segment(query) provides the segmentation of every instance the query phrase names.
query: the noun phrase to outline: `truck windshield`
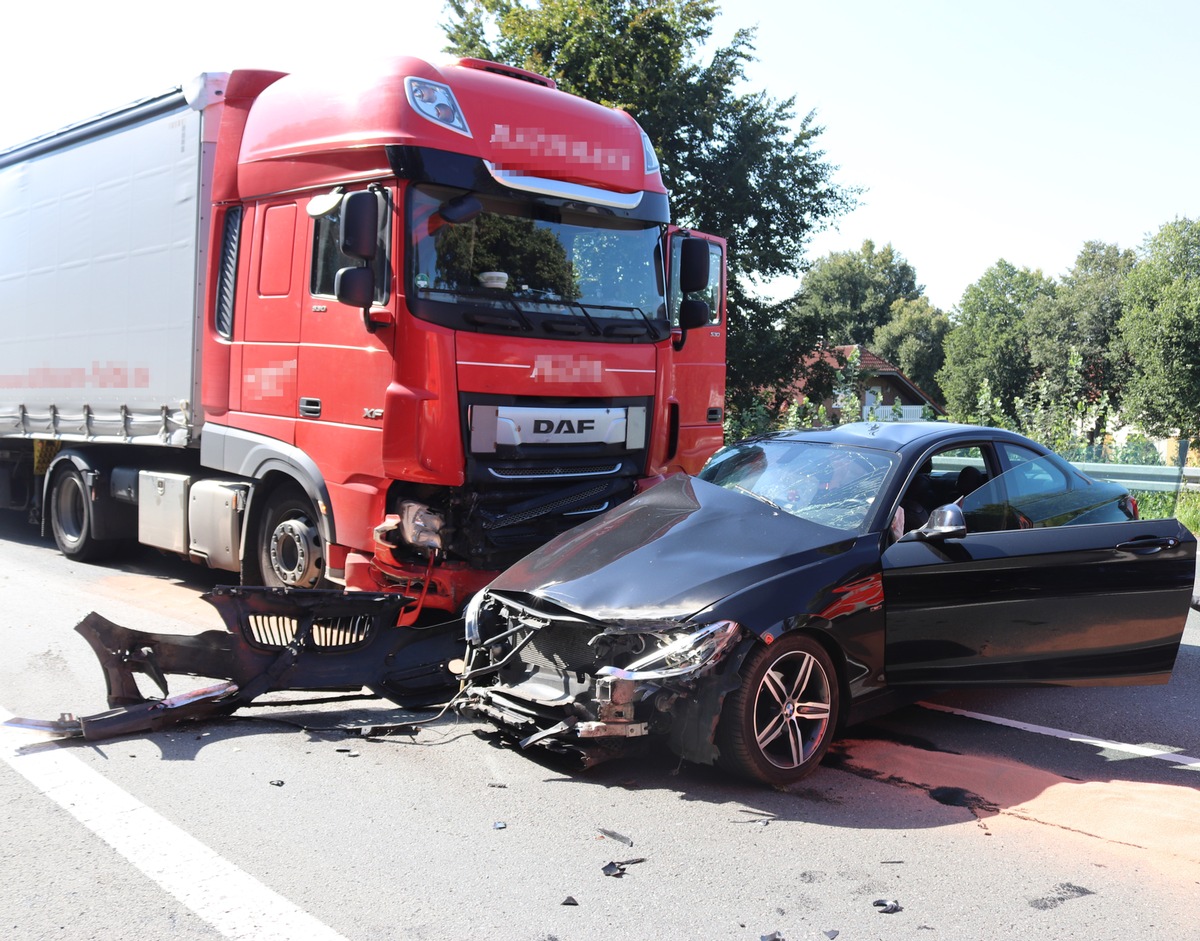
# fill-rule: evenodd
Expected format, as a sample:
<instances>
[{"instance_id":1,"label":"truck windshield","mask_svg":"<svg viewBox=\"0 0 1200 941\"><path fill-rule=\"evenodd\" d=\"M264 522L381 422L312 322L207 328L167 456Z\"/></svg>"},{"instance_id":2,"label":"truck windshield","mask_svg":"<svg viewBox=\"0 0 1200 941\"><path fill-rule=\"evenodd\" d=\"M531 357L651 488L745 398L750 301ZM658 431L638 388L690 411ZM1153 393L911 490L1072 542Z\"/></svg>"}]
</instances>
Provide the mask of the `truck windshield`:
<instances>
[{"instance_id":1,"label":"truck windshield","mask_svg":"<svg viewBox=\"0 0 1200 941\"><path fill-rule=\"evenodd\" d=\"M415 315L451 326L479 329L539 331L597 339L659 339L668 335L659 225L610 217L605 215L430 186L416 186L410 191L408 296Z\"/></svg>"}]
</instances>

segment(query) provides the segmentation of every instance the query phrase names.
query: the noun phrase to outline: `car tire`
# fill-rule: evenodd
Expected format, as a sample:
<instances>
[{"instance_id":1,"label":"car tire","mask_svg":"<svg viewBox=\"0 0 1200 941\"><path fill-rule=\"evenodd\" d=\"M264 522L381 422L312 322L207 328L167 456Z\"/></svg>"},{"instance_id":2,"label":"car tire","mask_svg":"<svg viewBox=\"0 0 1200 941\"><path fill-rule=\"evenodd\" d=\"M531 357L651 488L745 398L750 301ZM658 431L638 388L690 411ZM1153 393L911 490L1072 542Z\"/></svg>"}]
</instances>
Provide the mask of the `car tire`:
<instances>
[{"instance_id":1,"label":"car tire","mask_svg":"<svg viewBox=\"0 0 1200 941\"><path fill-rule=\"evenodd\" d=\"M814 636L793 632L770 644L759 645L749 655L742 666L743 683L726 698L717 732L720 765L737 775L776 786L792 785L815 770L825 755L838 724L841 697L837 671L828 652Z\"/></svg>"},{"instance_id":2,"label":"car tire","mask_svg":"<svg viewBox=\"0 0 1200 941\"><path fill-rule=\"evenodd\" d=\"M298 486L284 485L269 493L259 529L258 552L263 586L278 588L319 588L330 587L325 578L327 551L319 527L317 514L310 500Z\"/></svg>"}]
</instances>

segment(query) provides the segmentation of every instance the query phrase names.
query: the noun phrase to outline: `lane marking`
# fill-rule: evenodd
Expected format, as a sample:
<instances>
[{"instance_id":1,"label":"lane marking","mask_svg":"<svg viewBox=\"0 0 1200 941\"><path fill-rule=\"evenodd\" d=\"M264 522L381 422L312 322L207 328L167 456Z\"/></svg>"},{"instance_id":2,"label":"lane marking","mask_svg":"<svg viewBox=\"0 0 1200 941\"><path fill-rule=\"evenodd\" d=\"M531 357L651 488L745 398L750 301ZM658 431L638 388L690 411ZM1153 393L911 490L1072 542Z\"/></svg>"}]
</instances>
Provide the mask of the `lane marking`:
<instances>
[{"instance_id":1,"label":"lane marking","mask_svg":"<svg viewBox=\"0 0 1200 941\"><path fill-rule=\"evenodd\" d=\"M925 709L956 715L1020 730L1134 755L1162 760L1200 771L1200 759L1165 750L1159 747L1140 746L1095 738L1076 733L1000 717L987 715L923 701L916 704Z\"/></svg>"},{"instance_id":2,"label":"lane marking","mask_svg":"<svg viewBox=\"0 0 1200 941\"><path fill-rule=\"evenodd\" d=\"M35 787L117 851L136 868L224 936L235 941L348 941L342 936L197 840L56 744L37 735L0 725L0 758ZM0 723L13 717L0 706Z\"/></svg>"}]
</instances>

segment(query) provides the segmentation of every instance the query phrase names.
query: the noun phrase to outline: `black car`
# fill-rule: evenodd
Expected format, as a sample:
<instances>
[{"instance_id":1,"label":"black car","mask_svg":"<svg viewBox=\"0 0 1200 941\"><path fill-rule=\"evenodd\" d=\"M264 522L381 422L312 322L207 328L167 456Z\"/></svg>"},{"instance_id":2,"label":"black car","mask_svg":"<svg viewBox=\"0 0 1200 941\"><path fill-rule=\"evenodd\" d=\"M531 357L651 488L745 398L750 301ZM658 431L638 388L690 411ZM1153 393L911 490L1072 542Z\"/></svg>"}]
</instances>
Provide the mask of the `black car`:
<instances>
[{"instance_id":1,"label":"black car","mask_svg":"<svg viewBox=\"0 0 1200 941\"><path fill-rule=\"evenodd\" d=\"M676 476L533 552L476 596L467 611L466 711L487 717L522 739L596 760L657 737L685 759L718 765L769 784L789 784L814 770L839 729L911 698L916 688L982 685L1106 685L1166 683L1173 667L1194 584L1196 541L1176 520L1139 520L1136 504L1123 487L1089 478L1037 443L1004 430L951 424L888 422L773 434L741 442L718 453L697 477Z\"/></svg>"}]
</instances>

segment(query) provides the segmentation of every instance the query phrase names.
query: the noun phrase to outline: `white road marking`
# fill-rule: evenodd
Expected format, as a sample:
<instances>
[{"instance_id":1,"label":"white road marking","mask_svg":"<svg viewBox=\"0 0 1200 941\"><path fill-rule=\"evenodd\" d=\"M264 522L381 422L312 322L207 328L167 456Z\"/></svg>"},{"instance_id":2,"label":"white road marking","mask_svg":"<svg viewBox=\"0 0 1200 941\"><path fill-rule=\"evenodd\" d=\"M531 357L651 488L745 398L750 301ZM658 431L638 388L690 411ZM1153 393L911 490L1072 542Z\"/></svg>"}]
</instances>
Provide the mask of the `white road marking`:
<instances>
[{"instance_id":1,"label":"white road marking","mask_svg":"<svg viewBox=\"0 0 1200 941\"><path fill-rule=\"evenodd\" d=\"M139 801L62 748L38 735L0 725L0 758L129 861L136 868L222 934L233 941L347 941L340 935ZM13 717L0 707L0 722Z\"/></svg>"},{"instance_id":2,"label":"white road marking","mask_svg":"<svg viewBox=\"0 0 1200 941\"><path fill-rule=\"evenodd\" d=\"M969 711L927 702L916 704L927 709L961 716L1025 731L1098 747L1107 750L1122 752L1136 756L1158 759L1200 771L1200 758L1194 758L1166 750L1160 747L1149 747L1099 739L1077 733Z\"/></svg>"}]
</instances>

